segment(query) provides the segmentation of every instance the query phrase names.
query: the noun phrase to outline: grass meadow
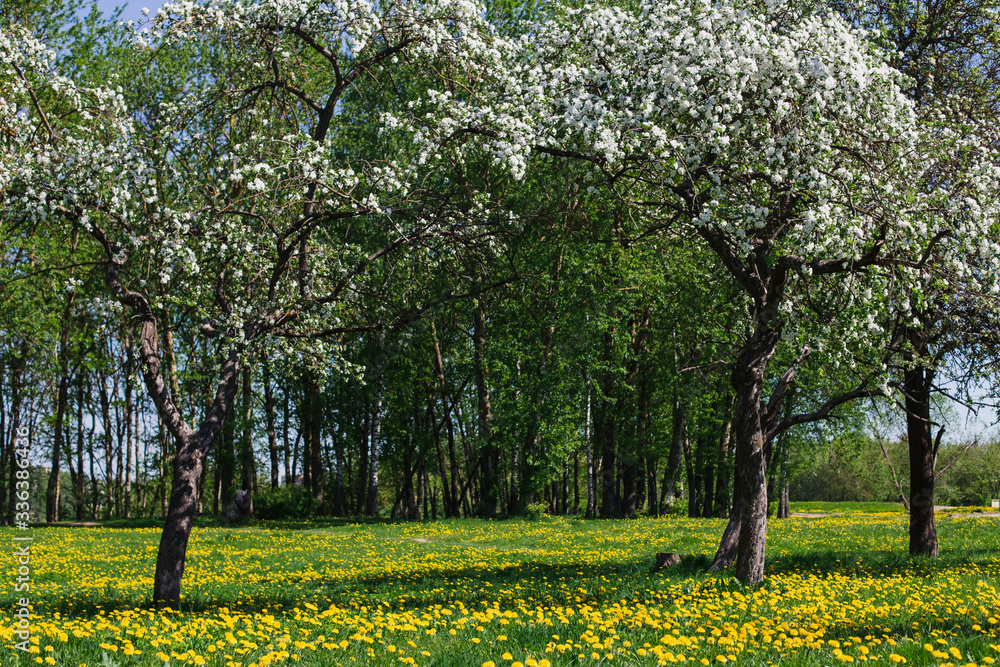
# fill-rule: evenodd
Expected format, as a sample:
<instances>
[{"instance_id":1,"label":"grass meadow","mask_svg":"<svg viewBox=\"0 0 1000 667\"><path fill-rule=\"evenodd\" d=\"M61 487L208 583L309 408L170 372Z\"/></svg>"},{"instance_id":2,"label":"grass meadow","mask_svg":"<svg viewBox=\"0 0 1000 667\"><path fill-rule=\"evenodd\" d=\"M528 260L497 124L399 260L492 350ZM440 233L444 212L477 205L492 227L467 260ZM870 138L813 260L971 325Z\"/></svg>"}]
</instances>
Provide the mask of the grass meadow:
<instances>
[{"instance_id":1,"label":"grass meadow","mask_svg":"<svg viewBox=\"0 0 1000 667\"><path fill-rule=\"evenodd\" d=\"M825 516L770 521L766 580L756 591L745 588L728 573L704 573L725 523L720 519L665 518L607 522L550 517L537 522L456 520L427 523L344 523L262 524L244 527L196 527L190 541L182 612L153 612L148 606L159 533L158 528L31 528L31 653L14 650L15 572L13 537L26 532L1 529L0 633L2 665L222 665L229 667L372 665L536 667L616 665L710 664L823 666L854 662L920 665L989 665L1000 659L1000 519L972 512L938 515L942 557L933 561L907 557L907 516L889 507L809 504L792 510L839 512ZM654 557L661 550L691 555L675 568L653 571Z\"/></svg>"}]
</instances>

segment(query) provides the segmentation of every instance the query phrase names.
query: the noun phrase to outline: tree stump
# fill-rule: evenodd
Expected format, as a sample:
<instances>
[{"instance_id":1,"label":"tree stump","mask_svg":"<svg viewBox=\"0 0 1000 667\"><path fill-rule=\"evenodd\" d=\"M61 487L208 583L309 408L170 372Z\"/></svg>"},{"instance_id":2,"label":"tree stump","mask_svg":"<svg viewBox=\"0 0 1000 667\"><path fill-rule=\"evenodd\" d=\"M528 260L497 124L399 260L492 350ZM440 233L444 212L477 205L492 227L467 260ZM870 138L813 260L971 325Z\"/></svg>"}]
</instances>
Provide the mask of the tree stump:
<instances>
[{"instance_id":1,"label":"tree stump","mask_svg":"<svg viewBox=\"0 0 1000 667\"><path fill-rule=\"evenodd\" d=\"M682 557L679 553L669 552L660 552L656 554L656 565L655 569L659 570L666 567L672 567L677 565L681 562Z\"/></svg>"}]
</instances>

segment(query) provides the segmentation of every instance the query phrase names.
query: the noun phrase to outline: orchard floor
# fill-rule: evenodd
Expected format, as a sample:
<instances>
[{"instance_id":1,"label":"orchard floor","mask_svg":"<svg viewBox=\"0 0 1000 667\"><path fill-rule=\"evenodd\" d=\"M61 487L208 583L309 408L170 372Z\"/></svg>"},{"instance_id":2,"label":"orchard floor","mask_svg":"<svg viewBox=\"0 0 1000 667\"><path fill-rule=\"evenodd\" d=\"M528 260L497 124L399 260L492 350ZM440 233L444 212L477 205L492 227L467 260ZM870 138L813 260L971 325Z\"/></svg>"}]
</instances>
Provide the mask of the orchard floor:
<instances>
[{"instance_id":1,"label":"orchard floor","mask_svg":"<svg viewBox=\"0 0 1000 667\"><path fill-rule=\"evenodd\" d=\"M770 521L766 581L755 591L742 586L728 573L704 574L725 521L678 518L599 521L553 518L537 522L468 520L402 524L314 524L196 528L190 542L183 612L155 613L148 608L159 529L61 527L0 530L0 619L1 665L218 665L248 667L271 665L449 665L457 667L497 667L698 664L825 666L848 662L923 665L989 665L1000 659L1000 518L952 510L937 517L942 557L933 561L907 557L907 517L900 512L862 512L838 506L834 515ZM30 654L14 649L17 602L15 550L30 535ZM691 555L675 568L653 572L655 553L669 550ZM825 509L803 504L792 509L815 514Z\"/></svg>"}]
</instances>

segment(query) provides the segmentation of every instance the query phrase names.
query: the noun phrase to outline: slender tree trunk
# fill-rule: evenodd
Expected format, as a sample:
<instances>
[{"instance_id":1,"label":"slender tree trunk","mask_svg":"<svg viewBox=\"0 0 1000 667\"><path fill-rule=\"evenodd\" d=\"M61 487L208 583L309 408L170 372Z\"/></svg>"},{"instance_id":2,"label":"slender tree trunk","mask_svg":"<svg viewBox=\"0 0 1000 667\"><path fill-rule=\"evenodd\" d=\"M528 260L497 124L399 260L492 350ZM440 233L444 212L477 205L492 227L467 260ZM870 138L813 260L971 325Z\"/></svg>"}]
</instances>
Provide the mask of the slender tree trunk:
<instances>
[{"instance_id":1,"label":"slender tree trunk","mask_svg":"<svg viewBox=\"0 0 1000 667\"><path fill-rule=\"evenodd\" d=\"M283 388L283 422L282 426L283 430L284 464L285 472L285 485L294 485L294 469L292 465L292 452L289 434L289 426L291 415L289 401L289 392L286 384Z\"/></svg>"},{"instance_id":2,"label":"slender tree trunk","mask_svg":"<svg viewBox=\"0 0 1000 667\"><path fill-rule=\"evenodd\" d=\"M681 392L675 387L674 394L672 417L672 429L671 444L664 478L665 486L663 490L664 502L668 509L672 508L678 495L678 481L683 463L683 447L686 434L687 413L681 397Z\"/></svg>"},{"instance_id":3,"label":"slender tree trunk","mask_svg":"<svg viewBox=\"0 0 1000 667\"><path fill-rule=\"evenodd\" d=\"M370 440L371 445L370 458L370 472L368 480L368 500L366 515L374 517L378 515L379 493L379 469L381 450L381 434L383 387L383 371L381 364L377 370L375 401L372 416L372 424ZM380 348L383 341L381 332L379 338Z\"/></svg>"},{"instance_id":4,"label":"slender tree trunk","mask_svg":"<svg viewBox=\"0 0 1000 667\"><path fill-rule=\"evenodd\" d=\"M133 421L133 411L136 407L133 402L132 379L135 368L134 354L131 341L126 339L127 371L125 386L125 404L123 409L126 428L125 433L125 459L123 485L123 511L125 518L131 518L131 485L133 441L137 436Z\"/></svg>"},{"instance_id":5,"label":"slender tree trunk","mask_svg":"<svg viewBox=\"0 0 1000 667\"><path fill-rule=\"evenodd\" d=\"M299 430L302 435L301 461L302 465L302 481L304 488L312 492L311 461L310 450L312 437L311 433L313 421L311 415L314 390L311 381L308 377L303 379L302 386L302 397L299 403Z\"/></svg>"},{"instance_id":6,"label":"slender tree trunk","mask_svg":"<svg viewBox=\"0 0 1000 667\"><path fill-rule=\"evenodd\" d=\"M91 425L87 440L87 448L89 463L89 471L91 486L91 518L96 520L98 517L99 499L100 501L99 487L95 467L94 438L97 424L96 415L93 414L93 402L91 397L90 402Z\"/></svg>"},{"instance_id":7,"label":"slender tree trunk","mask_svg":"<svg viewBox=\"0 0 1000 667\"><path fill-rule=\"evenodd\" d=\"M59 363L60 373L56 397L56 414L51 461L51 465L46 494L46 522L58 521L60 490L60 471L61 453L64 446L64 422L68 407L69 361L68 339L69 335L70 309L73 301L72 296L68 301L64 313L60 341Z\"/></svg>"},{"instance_id":8,"label":"slender tree trunk","mask_svg":"<svg viewBox=\"0 0 1000 667\"><path fill-rule=\"evenodd\" d=\"M696 518L699 516L700 487L696 467L696 463L689 438L685 438L683 442L683 456L687 479L688 505L688 518Z\"/></svg>"},{"instance_id":9,"label":"slender tree trunk","mask_svg":"<svg viewBox=\"0 0 1000 667\"><path fill-rule=\"evenodd\" d=\"M100 370L99 381L99 395L101 404L103 428L105 455L105 486L107 497L107 510L106 515L110 516L115 506L115 499L112 476L112 472L114 464L114 450L112 426L110 411L110 400L106 383L107 377Z\"/></svg>"},{"instance_id":10,"label":"slender tree trunk","mask_svg":"<svg viewBox=\"0 0 1000 667\"><path fill-rule=\"evenodd\" d=\"M726 416L719 441L718 460L715 495L715 515L720 518L729 515L730 492L728 486L728 480L733 477L729 467L731 444L731 414L735 401L735 397L731 392L726 399L726 405L724 413Z\"/></svg>"},{"instance_id":11,"label":"slender tree trunk","mask_svg":"<svg viewBox=\"0 0 1000 667\"><path fill-rule=\"evenodd\" d=\"M60 458L63 445L65 416L68 405L68 379L64 374L59 381L56 399L56 417L51 464L46 496L46 522L52 522L57 521L60 498Z\"/></svg>"},{"instance_id":12,"label":"slender tree trunk","mask_svg":"<svg viewBox=\"0 0 1000 667\"><path fill-rule=\"evenodd\" d=\"M781 467L780 489L779 500L779 505L777 519L786 519L791 517L790 509L789 494L788 469L788 452L785 451Z\"/></svg>"},{"instance_id":13,"label":"slender tree trunk","mask_svg":"<svg viewBox=\"0 0 1000 667\"><path fill-rule=\"evenodd\" d=\"M236 465L235 434L236 410L234 406L221 425L219 440L216 447L216 461L214 513L226 512L227 505L234 499Z\"/></svg>"},{"instance_id":14,"label":"slender tree trunk","mask_svg":"<svg viewBox=\"0 0 1000 667\"><path fill-rule=\"evenodd\" d=\"M343 470L344 466L343 455L342 429L337 429L331 435L334 449L335 463L334 498L332 512L333 516L343 516L344 512L344 483Z\"/></svg>"},{"instance_id":15,"label":"slender tree trunk","mask_svg":"<svg viewBox=\"0 0 1000 667\"><path fill-rule=\"evenodd\" d=\"M614 348L614 328L609 328L604 335L603 361L605 369L602 373L600 394L594 422L594 433L602 461L601 507L600 514L601 518L615 518L619 513L616 473L617 469L615 427L616 417L611 398L616 389L617 381L614 372L610 370Z\"/></svg>"},{"instance_id":16,"label":"slender tree trunk","mask_svg":"<svg viewBox=\"0 0 1000 667\"><path fill-rule=\"evenodd\" d=\"M317 502L316 513L320 515L327 513L324 496L324 469L322 463L322 446L321 437L323 425L323 412L324 400L319 391L318 383L314 383L314 392L312 396L310 414L310 440L309 444L312 493Z\"/></svg>"},{"instance_id":17,"label":"slender tree trunk","mask_svg":"<svg viewBox=\"0 0 1000 667\"><path fill-rule=\"evenodd\" d=\"M910 464L910 499L909 554L937 558L939 551L934 514L936 448L943 430L935 443L931 433L930 400L933 387L934 369L919 366L911 357L912 366L904 371L904 391ZM926 355L928 348L925 336L918 330L910 330L908 334L916 355Z\"/></svg>"},{"instance_id":18,"label":"slender tree trunk","mask_svg":"<svg viewBox=\"0 0 1000 667\"><path fill-rule=\"evenodd\" d=\"M253 516L253 496L257 493L256 474L256 461L253 450L253 413L252 376L250 367L247 363L243 368L242 375L242 429L239 449L241 473L241 487L249 495L247 505L241 508L241 512Z\"/></svg>"},{"instance_id":19,"label":"slender tree trunk","mask_svg":"<svg viewBox=\"0 0 1000 667\"><path fill-rule=\"evenodd\" d=\"M264 391L264 402L270 463L270 486L272 490L277 489L279 482L279 461L275 422L276 417L271 378L269 361L265 355L262 360L262 368Z\"/></svg>"},{"instance_id":20,"label":"slender tree trunk","mask_svg":"<svg viewBox=\"0 0 1000 667\"><path fill-rule=\"evenodd\" d=\"M586 513L586 518L595 518L597 513L596 472L593 451L593 446L591 434L591 394L588 382L587 398L585 415L584 434L586 445L587 483L587 491L588 495Z\"/></svg>"},{"instance_id":21,"label":"slender tree trunk","mask_svg":"<svg viewBox=\"0 0 1000 667\"><path fill-rule=\"evenodd\" d=\"M368 460L369 450L367 443L370 431L370 424L366 423L362 430L362 434L359 440L359 453L358 462L356 512L361 515L365 512L368 484ZM363 418L367 421L368 417Z\"/></svg>"},{"instance_id":22,"label":"slender tree trunk","mask_svg":"<svg viewBox=\"0 0 1000 667\"><path fill-rule=\"evenodd\" d=\"M580 509L580 467L579 454L577 453L573 455L573 500L572 515L579 515Z\"/></svg>"},{"instance_id":23,"label":"slender tree trunk","mask_svg":"<svg viewBox=\"0 0 1000 667\"><path fill-rule=\"evenodd\" d=\"M657 493L657 479L656 460L651 456L646 459L646 484L647 488L646 492L648 511L649 515L658 517L660 514L659 505L659 501Z\"/></svg>"},{"instance_id":24,"label":"slender tree trunk","mask_svg":"<svg viewBox=\"0 0 1000 667\"><path fill-rule=\"evenodd\" d=\"M486 518L495 518L499 512L500 489L500 471L499 467L500 453L493 440L492 425L492 409L487 375L486 354L485 312L483 301L479 300L476 305L473 332L473 356L477 398L478 436L480 451L481 481L480 508L478 514Z\"/></svg>"},{"instance_id":25,"label":"slender tree trunk","mask_svg":"<svg viewBox=\"0 0 1000 667\"><path fill-rule=\"evenodd\" d=\"M84 401L85 377L82 372L77 375L77 412L76 416L77 438L76 457L77 461L75 478L73 479L77 521L83 521L85 514L85 476L83 471L84 431Z\"/></svg>"},{"instance_id":26,"label":"slender tree trunk","mask_svg":"<svg viewBox=\"0 0 1000 667\"><path fill-rule=\"evenodd\" d=\"M777 454L779 463L778 477L777 479L779 491L777 518L782 519L790 518L788 471L789 459L789 431L784 431L779 437ZM792 395L785 398L785 418L789 417L792 413L794 400Z\"/></svg>"},{"instance_id":27,"label":"slender tree trunk","mask_svg":"<svg viewBox=\"0 0 1000 667\"><path fill-rule=\"evenodd\" d=\"M429 415L431 422L431 427L434 439L439 472L442 480L442 488L446 508L452 507L451 490L451 486L448 480L448 473L440 433L442 426L438 421L434 408L436 401L433 390L429 388Z\"/></svg>"},{"instance_id":28,"label":"slender tree trunk","mask_svg":"<svg viewBox=\"0 0 1000 667\"><path fill-rule=\"evenodd\" d=\"M461 496L459 492L459 472L457 462L454 421L452 417L454 409L454 403L448 395L443 360L435 326L432 321L431 326L435 366L443 405L442 416L446 428L448 447L448 455L449 477L442 476L442 485L448 484L450 485L445 494L445 516L449 518L457 518L460 513Z\"/></svg>"}]
</instances>

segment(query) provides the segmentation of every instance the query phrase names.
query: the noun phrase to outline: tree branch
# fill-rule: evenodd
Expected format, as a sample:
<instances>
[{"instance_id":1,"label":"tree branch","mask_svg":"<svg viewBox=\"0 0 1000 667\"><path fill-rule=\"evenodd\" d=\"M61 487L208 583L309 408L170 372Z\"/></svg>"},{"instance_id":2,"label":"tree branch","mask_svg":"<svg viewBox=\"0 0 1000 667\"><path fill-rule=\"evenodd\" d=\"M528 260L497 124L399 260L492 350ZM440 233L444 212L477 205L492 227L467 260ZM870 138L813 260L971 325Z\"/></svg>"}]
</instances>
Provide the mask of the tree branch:
<instances>
[{"instance_id":1,"label":"tree branch","mask_svg":"<svg viewBox=\"0 0 1000 667\"><path fill-rule=\"evenodd\" d=\"M833 417L831 413L835 408L843 404L859 398L871 398L885 395L880 389L866 389L865 383L856 389L833 398L827 401L816 411L794 415L783 420L779 423L766 431L764 441L768 442L781 433L795 425L827 419Z\"/></svg>"}]
</instances>

